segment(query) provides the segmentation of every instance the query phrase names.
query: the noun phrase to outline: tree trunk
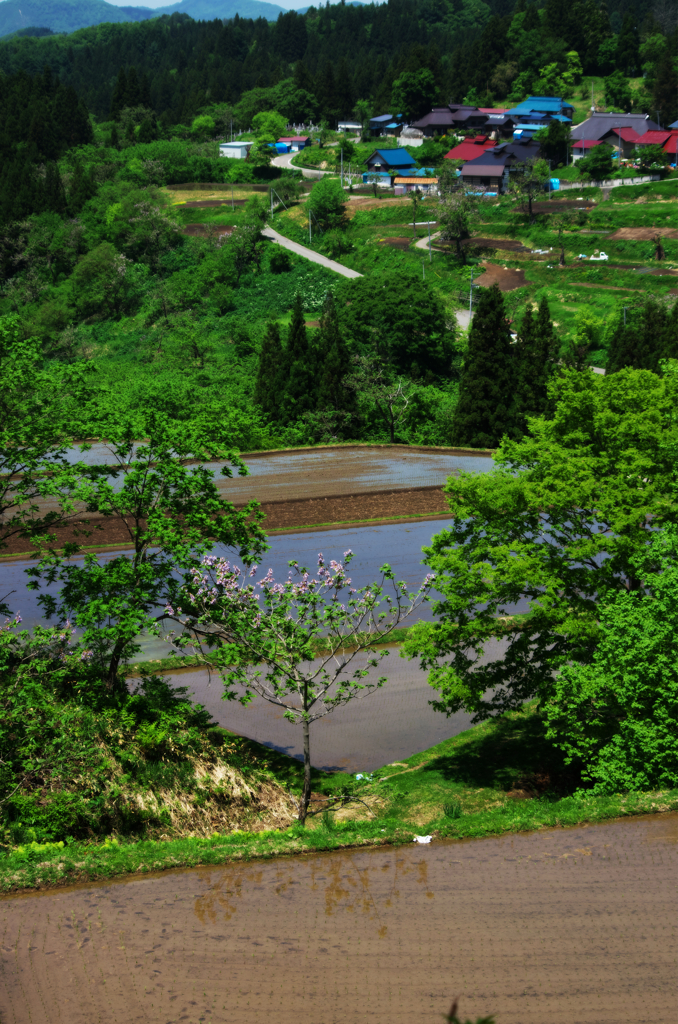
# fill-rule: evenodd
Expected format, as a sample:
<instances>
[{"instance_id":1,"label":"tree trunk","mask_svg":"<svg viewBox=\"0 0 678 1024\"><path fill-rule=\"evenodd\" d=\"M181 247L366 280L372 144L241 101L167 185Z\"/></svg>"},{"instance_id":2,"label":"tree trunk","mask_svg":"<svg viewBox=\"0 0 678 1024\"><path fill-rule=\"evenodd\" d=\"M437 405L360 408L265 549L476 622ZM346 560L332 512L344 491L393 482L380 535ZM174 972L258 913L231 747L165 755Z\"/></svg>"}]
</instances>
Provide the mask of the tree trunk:
<instances>
[{"instance_id":1,"label":"tree trunk","mask_svg":"<svg viewBox=\"0 0 678 1024\"><path fill-rule=\"evenodd\" d=\"M108 677L106 687L109 692L114 692L120 688L120 681L118 675L121 661L124 651L126 645L124 641L119 641L114 645L109 664Z\"/></svg>"},{"instance_id":2,"label":"tree trunk","mask_svg":"<svg viewBox=\"0 0 678 1024\"><path fill-rule=\"evenodd\" d=\"M534 224L534 219L532 205L532 195L530 191L528 194L528 208L530 224Z\"/></svg>"},{"instance_id":3,"label":"tree trunk","mask_svg":"<svg viewBox=\"0 0 678 1024\"><path fill-rule=\"evenodd\" d=\"M304 780L302 793L300 802L298 818L299 822L304 823L308 812L311 794L311 773L310 750L310 726L308 720L304 718L303 725L303 742L304 764Z\"/></svg>"}]
</instances>

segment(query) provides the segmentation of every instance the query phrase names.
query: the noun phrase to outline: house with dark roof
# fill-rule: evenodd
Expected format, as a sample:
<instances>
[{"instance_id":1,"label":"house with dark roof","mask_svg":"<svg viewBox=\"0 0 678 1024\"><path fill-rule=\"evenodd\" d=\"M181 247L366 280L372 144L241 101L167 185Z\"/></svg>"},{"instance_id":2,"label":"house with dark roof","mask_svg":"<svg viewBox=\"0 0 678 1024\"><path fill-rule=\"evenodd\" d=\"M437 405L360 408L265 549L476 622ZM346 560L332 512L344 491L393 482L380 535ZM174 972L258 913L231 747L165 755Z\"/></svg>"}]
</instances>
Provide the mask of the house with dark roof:
<instances>
[{"instance_id":1,"label":"house with dark roof","mask_svg":"<svg viewBox=\"0 0 678 1024\"><path fill-rule=\"evenodd\" d=\"M522 141L514 143L503 143L487 149L480 155L465 164L460 171L464 185L500 192L505 190L511 170L521 163L538 158L540 151L539 143L532 141Z\"/></svg>"},{"instance_id":2,"label":"house with dark roof","mask_svg":"<svg viewBox=\"0 0 678 1024\"><path fill-rule=\"evenodd\" d=\"M365 161L367 168L367 176L378 174L392 178L398 175L413 175L416 171L416 160L404 149L378 149Z\"/></svg>"},{"instance_id":3,"label":"house with dark roof","mask_svg":"<svg viewBox=\"0 0 678 1024\"><path fill-rule=\"evenodd\" d=\"M508 138L512 138L513 132L520 122L518 118L507 113L489 113L487 117L484 127L485 132L495 132L497 137Z\"/></svg>"},{"instance_id":4,"label":"house with dark roof","mask_svg":"<svg viewBox=\"0 0 678 1024\"><path fill-rule=\"evenodd\" d=\"M412 124L411 127L422 131L426 137L464 131L474 128L480 128L484 126L488 115L482 112L476 107L451 104L445 107L435 107L431 112Z\"/></svg>"},{"instance_id":5,"label":"house with dark roof","mask_svg":"<svg viewBox=\"0 0 678 1024\"><path fill-rule=\"evenodd\" d=\"M589 139L590 140L603 141L613 129L622 128L632 128L639 136L646 132L660 127L645 114L625 114L594 112L589 118L572 128L571 133L571 138L576 141Z\"/></svg>"}]
</instances>

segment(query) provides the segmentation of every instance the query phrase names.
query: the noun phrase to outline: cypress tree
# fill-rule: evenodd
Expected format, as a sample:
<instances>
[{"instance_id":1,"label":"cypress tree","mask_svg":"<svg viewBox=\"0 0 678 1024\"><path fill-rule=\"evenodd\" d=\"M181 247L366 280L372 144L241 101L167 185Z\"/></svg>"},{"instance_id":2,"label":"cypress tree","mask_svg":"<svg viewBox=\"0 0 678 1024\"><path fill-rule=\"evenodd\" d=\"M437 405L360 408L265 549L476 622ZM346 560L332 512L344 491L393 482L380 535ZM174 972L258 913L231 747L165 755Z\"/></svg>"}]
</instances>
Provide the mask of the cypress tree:
<instances>
[{"instance_id":1,"label":"cypress tree","mask_svg":"<svg viewBox=\"0 0 678 1024\"><path fill-rule=\"evenodd\" d=\"M527 418L546 414L548 407L547 384L554 367L558 349L558 340L553 328L547 299L543 296L535 318L531 307L527 307L519 330L517 350L517 375L515 399L515 408L518 426L523 433L527 432Z\"/></svg>"},{"instance_id":2,"label":"cypress tree","mask_svg":"<svg viewBox=\"0 0 678 1024\"><path fill-rule=\"evenodd\" d=\"M120 67L115 85L112 93L110 114L112 119L117 120L122 110L126 105L127 89L127 76L124 67Z\"/></svg>"},{"instance_id":3,"label":"cypress tree","mask_svg":"<svg viewBox=\"0 0 678 1024\"><path fill-rule=\"evenodd\" d=\"M48 163L46 169L44 187L44 209L63 215L66 211L67 205L65 190L56 163Z\"/></svg>"},{"instance_id":4,"label":"cypress tree","mask_svg":"<svg viewBox=\"0 0 678 1024\"><path fill-rule=\"evenodd\" d=\"M641 310L634 308L627 309L626 325L621 311L611 341L607 372L614 373L626 367L638 369L647 369L659 374L661 360L678 356L678 302L671 312L652 298L648 298Z\"/></svg>"},{"instance_id":5,"label":"cypress tree","mask_svg":"<svg viewBox=\"0 0 678 1024\"><path fill-rule=\"evenodd\" d=\"M632 76L638 73L640 69L639 38L633 13L629 12L624 15L621 31L618 36L616 60L616 66L625 76Z\"/></svg>"},{"instance_id":6,"label":"cypress tree","mask_svg":"<svg viewBox=\"0 0 678 1024\"><path fill-rule=\"evenodd\" d=\"M351 371L351 363L349 351L339 329L336 307L332 293L328 292L325 301L321 319L318 352L319 373L317 383L316 407L319 412L330 409L352 411L355 406L355 394L342 386L342 379Z\"/></svg>"},{"instance_id":7,"label":"cypress tree","mask_svg":"<svg viewBox=\"0 0 678 1024\"><path fill-rule=\"evenodd\" d=\"M460 381L459 398L452 425L452 445L467 447L497 447L503 435L517 436L514 406L517 361L512 350L510 330L504 307L503 297L498 287L494 285L490 288L481 290L469 333L469 341Z\"/></svg>"},{"instance_id":8,"label":"cypress tree","mask_svg":"<svg viewBox=\"0 0 678 1024\"><path fill-rule=\"evenodd\" d=\"M281 373L283 361L283 351L278 323L273 322L268 324L260 353L254 393L254 400L259 405L266 416L273 420L278 418L280 395Z\"/></svg>"},{"instance_id":9,"label":"cypress tree","mask_svg":"<svg viewBox=\"0 0 678 1024\"><path fill-rule=\"evenodd\" d=\"M284 356L281 386L285 388L281 398L280 417L282 422L293 422L315 407L315 362L314 355L309 345L301 297L298 293L294 302Z\"/></svg>"}]
</instances>

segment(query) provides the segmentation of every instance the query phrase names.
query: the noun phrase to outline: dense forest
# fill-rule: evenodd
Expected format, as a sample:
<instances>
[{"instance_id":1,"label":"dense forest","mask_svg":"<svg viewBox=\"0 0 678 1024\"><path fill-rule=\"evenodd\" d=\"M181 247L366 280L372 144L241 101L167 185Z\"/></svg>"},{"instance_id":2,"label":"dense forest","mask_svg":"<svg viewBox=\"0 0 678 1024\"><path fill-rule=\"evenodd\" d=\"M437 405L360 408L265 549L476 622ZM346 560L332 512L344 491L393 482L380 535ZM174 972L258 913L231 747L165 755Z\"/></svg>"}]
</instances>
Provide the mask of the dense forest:
<instances>
[{"instance_id":1,"label":"dense forest","mask_svg":"<svg viewBox=\"0 0 678 1024\"><path fill-rule=\"evenodd\" d=\"M326 119L330 123L352 114L357 100L367 100L378 113L390 109L394 83L404 75L410 76L423 110L434 102L495 102L519 100L538 84L543 67L554 64L564 72L567 52L577 52L584 74L608 75L616 69L631 77L645 77L648 106L675 115L678 38L675 6L667 0L605 3L598 0L549 0L542 5L510 0L393 0L381 5L311 7L304 15L291 10L273 21L240 19L197 22L180 13L140 23L103 24L64 36L10 38L0 43L0 68L7 74L24 71L35 76L48 65L64 84L73 86L90 111L101 120L110 116L120 70L134 68L138 81L146 83L137 99L153 109L164 126L187 122L206 106L224 103L235 109L235 123L247 129L254 114L273 105L293 122Z\"/></svg>"}]
</instances>

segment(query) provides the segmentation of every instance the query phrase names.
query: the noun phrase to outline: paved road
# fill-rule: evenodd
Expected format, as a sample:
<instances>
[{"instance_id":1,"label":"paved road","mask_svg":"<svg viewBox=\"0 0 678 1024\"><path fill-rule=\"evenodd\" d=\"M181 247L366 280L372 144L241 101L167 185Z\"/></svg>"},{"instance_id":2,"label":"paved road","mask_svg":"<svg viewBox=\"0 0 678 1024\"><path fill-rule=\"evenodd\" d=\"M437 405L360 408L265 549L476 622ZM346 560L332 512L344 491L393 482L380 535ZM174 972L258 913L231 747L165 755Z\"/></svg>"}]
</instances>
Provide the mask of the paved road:
<instances>
[{"instance_id":1,"label":"paved road","mask_svg":"<svg viewBox=\"0 0 678 1024\"><path fill-rule=\"evenodd\" d=\"M292 159L297 153L289 152L291 153L281 154L273 158L271 162L273 166L279 167L285 169L294 169L301 170L303 177L313 179L321 178L326 174L336 173L333 171L314 170L297 167L292 164Z\"/></svg>"},{"instance_id":2,"label":"paved road","mask_svg":"<svg viewBox=\"0 0 678 1024\"><path fill-rule=\"evenodd\" d=\"M348 278L359 278L363 276L359 273L344 266L308 248L290 240L267 225L262 232L264 236L280 244L285 248L297 254Z\"/></svg>"}]
</instances>

